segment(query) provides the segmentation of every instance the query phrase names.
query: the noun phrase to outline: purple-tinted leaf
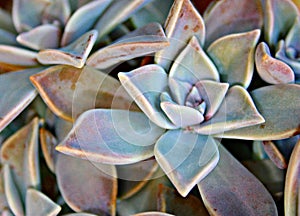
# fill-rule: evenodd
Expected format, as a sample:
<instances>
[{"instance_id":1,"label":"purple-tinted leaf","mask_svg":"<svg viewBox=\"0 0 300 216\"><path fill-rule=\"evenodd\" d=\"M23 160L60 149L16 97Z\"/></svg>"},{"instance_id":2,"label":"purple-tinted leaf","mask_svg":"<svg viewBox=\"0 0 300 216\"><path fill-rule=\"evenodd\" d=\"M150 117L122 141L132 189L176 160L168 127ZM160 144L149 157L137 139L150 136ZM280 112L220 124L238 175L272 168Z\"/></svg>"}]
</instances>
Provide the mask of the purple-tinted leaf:
<instances>
[{"instance_id":1,"label":"purple-tinted leaf","mask_svg":"<svg viewBox=\"0 0 300 216\"><path fill-rule=\"evenodd\" d=\"M277 211L275 203L272 197L262 184L244 167L223 147L219 145L220 155L220 160L216 168L204 179L198 184L199 190L205 205L208 211L211 215L245 215L245 214L254 216L259 215L277 215Z\"/></svg>"},{"instance_id":2,"label":"purple-tinted leaf","mask_svg":"<svg viewBox=\"0 0 300 216\"><path fill-rule=\"evenodd\" d=\"M261 2L258 0L246 1L234 0L229 1L216 1L214 5L206 10L204 16L204 21L207 29L206 34L206 38L205 45L208 46L214 41L219 38L226 35L236 33L240 33L256 29L260 29L263 23L263 17L261 9Z\"/></svg>"},{"instance_id":3,"label":"purple-tinted leaf","mask_svg":"<svg viewBox=\"0 0 300 216\"><path fill-rule=\"evenodd\" d=\"M278 84L280 85L275 85L263 87L255 90L250 93L255 103L258 110L264 118L265 122L261 124L257 125L230 131L225 132L219 137L230 138L244 139L255 140L274 140L287 138L295 135L299 134L300 111L299 107L300 101L299 95L300 93L300 86L295 84Z\"/></svg>"},{"instance_id":4,"label":"purple-tinted leaf","mask_svg":"<svg viewBox=\"0 0 300 216\"><path fill-rule=\"evenodd\" d=\"M164 130L151 123L147 117L142 112L134 112L122 110L100 109L96 109L85 112L79 117L71 131L65 140L61 144L57 146L57 150L67 154L98 162L112 164L128 164L137 162L149 158L153 155L153 146L156 141L164 132Z\"/></svg>"},{"instance_id":5,"label":"purple-tinted leaf","mask_svg":"<svg viewBox=\"0 0 300 216\"><path fill-rule=\"evenodd\" d=\"M154 211L150 212L148 212L138 213L131 216L175 216L175 215L162 212Z\"/></svg>"},{"instance_id":6,"label":"purple-tinted leaf","mask_svg":"<svg viewBox=\"0 0 300 216\"><path fill-rule=\"evenodd\" d=\"M263 141L263 146L265 151L274 164L280 169L285 169L287 167L287 163L284 157L273 142L271 141Z\"/></svg>"},{"instance_id":7,"label":"purple-tinted leaf","mask_svg":"<svg viewBox=\"0 0 300 216\"><path fill-rule=\"evenodd\" d=\"M154 151L155 157L160 166L169 178L180 194L185 197L195 185L209 174L214 168L218 162L219 158L218 147L218 142L211 137L207 136L203 136L181 130L168 130L157 142Z\"/></svg>"},{"instance_id":8,"label":"purple-tinted leaf","mask_svg":"<svg viewBox=\"0 0 300 216\"><path fill-rule=\"evenodd\" d=\"M286 64L284 62L272 57L270 53L270 51L266 43L262 42L256 47L255 60L256 66L258 73L263 80L267 82L272 84L276 84L294 82L294 78L295 79L293 70Z\"/></svg>"},{"instance_id":9,"label":"purple-tinted leaf","mask_svg":"<svg viewBox=\"0 0 300 216\"><path fill-rule=\"evenodd\" d=\"M170 41L170 46L161 51L157 53L155 57L155 61L165 69L168 71L172 62L184 48L193 36L196 36L202 46L204 44L205 32L205 28L204 23L202 18L198 12L194 7L189 0L176 0L173 5L170 11L167 19L165 23L166 34Z\"/></svg>"},{"instance_id":10,"label":"purple-tinted leaf","mask_svg":"<svg viewBox=\"0 0 300 216\"><path fill-rule=\"evenodd\" d=\"M260 30L254 30L249 32L228 35L220 38L209 46L207 50L208 53L216 65L220 74L222 81L227 82L231 85L238 84L242 85L246 88L249 86L252 79L254 67L254 53L255 47L260 35Z\"/></svg>"},{"instance_id":11,"label":"purple-tinted leaf","mask_svg":"<svg viewBox=\"0 0 300 216\"><path fill-rule=\"evenodd\" d=\"M67 204L76 212L88 212L100 215L115 215L117 189L116 172L115 167L110 165L94 164L87 160L83 160L62 154L58 154L58 157L56 165L56 173L59 190Z\"/></svg>"}]
</instances>

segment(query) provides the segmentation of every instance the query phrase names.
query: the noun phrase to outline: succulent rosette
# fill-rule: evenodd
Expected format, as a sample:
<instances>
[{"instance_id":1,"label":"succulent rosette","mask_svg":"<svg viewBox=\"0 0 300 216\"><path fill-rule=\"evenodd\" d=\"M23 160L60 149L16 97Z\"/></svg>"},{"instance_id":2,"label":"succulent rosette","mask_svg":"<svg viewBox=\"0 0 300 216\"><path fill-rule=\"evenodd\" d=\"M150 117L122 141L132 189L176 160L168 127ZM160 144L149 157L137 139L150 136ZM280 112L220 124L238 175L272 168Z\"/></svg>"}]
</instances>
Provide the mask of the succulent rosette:
<instances>
[{"instance_id":1,"label":"succulent rosette","mask_svg":"<svg viewBox=\"0 0 300 216\"><path fill-rule=\"evenodd\" d=\"M282 1L271 0L263 2L263 6L265 7L264 14L265 23L264 28L264 41L259 44L256 50L256 64L257 70L261 78L266 82L271 84L290 83L299 83L300 71L299 54L300 50L299 43L299 35L300 29L299 10L292 1L288 0Z\"/></svg>"},{"instance_id":2,"label":"succulent rosette","mask_svg":"<svg viewBox=\"0 0 300 216\"><path fill-rule=\"evenodd\" d=\"M114 67L123 62L147 54L155 52L168 45L160 24L153 22L136 29L134 25L130 27L133 31L123 24L127 20L136 12L150 2L146 0L122 1L103 0L91 1L46 1L32 0L28 1L14 0L12 6L12 15L4 10L0 9L1 22L0 27L0 43L1 73L5 73L1 77L1 91L8 94L16 88L13 83L9 88L6 84L13 80L18 87L14 94L4 98L9 99L0 111L1 115L0 126L1 130L6 126L23 110L34 100L38 92L32 86L29 80L30 76L44 71L46 67L50 67L54 65L64 65L71 70L77 70L82 69L86 66L104 70ZM15 73L6 73L10 71L19 71ZM120 16L115 16L116 10ZM145 42L149 46L144 46Z\"/></svg>"},{"instance_id":3,"label":"succulent rosette","mask_svg":"<svg viewBox=\"0 0 300 216\"><path fill-rule=\"evenodd\" d=\"M250 17L243 29L237 29L233 26L214 32L227 19L221 19L221 23L212 21L212 17L221 14L222 9L228 3L224 1L216 3L203 18L198 13L190 2L186 0L179 0L174 2L165 25L166 34L171 45L155 54L155 64L146 65L129 72L123 72L118 75L122 85L127 91L142 112L136 112L113 109L98 109L87 111L79 117L70 133L56 149L64 153L102 163L115 164L129 164L148 159L154 155L160 166L168 176L181 195L186 196L195 185L204 181L206 176L214 169L219 159L219 142L217 138L259 139L270 136L290 136L283 133L282 128L275 132L270 132L269 127L275 113L269 113L274 103L271 92L277 92L284 88L292 88L285 94L293 94L300 89L296 86L283 86L256 90L252 94L259 106L259 110L246 89L249 85L254 71L254 50L259 37L262 20L261 14L257 12L258 2L235 2L247 11L246 17ZM290 128L284 128L292 135L295 125ZM216 39L206 42L205 37ZM294 106L291 112L298 112ZM210 24L206 30L206 23Z\"/></svg>"}]
</instances>

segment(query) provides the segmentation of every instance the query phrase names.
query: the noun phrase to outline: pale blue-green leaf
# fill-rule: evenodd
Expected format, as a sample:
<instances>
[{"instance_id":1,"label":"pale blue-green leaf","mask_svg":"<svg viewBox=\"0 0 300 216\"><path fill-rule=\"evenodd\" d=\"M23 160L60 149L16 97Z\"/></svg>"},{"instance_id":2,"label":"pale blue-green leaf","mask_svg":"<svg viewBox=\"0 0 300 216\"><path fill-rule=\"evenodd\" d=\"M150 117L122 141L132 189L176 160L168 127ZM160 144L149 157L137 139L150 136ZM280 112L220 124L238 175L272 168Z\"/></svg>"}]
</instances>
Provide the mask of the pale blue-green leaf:
<instances>
[{"instance_id":1,"label":"pale blue-green leaf","mask_svg":"<svg viewBox=\"0 0 300 216\"><path fill-rule=\"evenodd\" d=\"M176 127L183 128L191 125L200 124L204 119L203 115L197 110L191 107L186 106L177 104L173 101L168 93L165 92L161 94L161 101L160 106L163 111L170 120Z\"/></svg>"},{"instance_id":2,"label":"pale blue-green leaf","mask_svg":"<svg viewBox=\"0 0 300 216\"><path fill-rule=\"evenodd\" d=\"M96 0L98 1L93 1L88 3L81 7L77 10L75 12L70 18L67 23L62 37L61 46L66 46L77 39L82 35L91 29L93 25L112 1L113 0Z\"/></svg>"},{"instance_id":3,"label":"pale blue-green leaf","mask_svg":"<svg viewBox=\"0 0 300 216\"><path fill-rule=\"evenodd\" d=\"M69 121L73 121L82 113L87 110L95 108L107 108L133 110L139 110L132 104L133 100L121 86L118 80L102 72L87 66L86 66L81 69L66 65L56 65L40 73L30 77L31 82L35 85L41 96L50 109L57 115L62 118ZM57 91L57 89L63 89L63 91Z\"/></svg>"},{"instance_id":4,"label":"pale blue-green leaf","mask_svg":"<svg viewBox=\"0 0 300 216\"><path fill-rule=\"evenodd\" d=\"M276 84L294 82L294 78L295 79L293 70L286 64L282 61L272 57L269 48L267 44L263 42L262 42L256 47L255 58L256 68L258 73L263 80L267 82L272 84ZM277 57L277 58L281 58L278 55L281 55L277 53ZM284 52L286 51L280 51L280 53Z\"/></svg>"},{"instance_id":5,"label":"pale blue-green leaf","mask_svg":"<svg viewBox=\"0 0 300 216\"><path fill-rule=\"evenodd\" d=\"M71 9L72 12L77 10L78 9L82 7L86 4L94 0L69 0L70 5Z\"/></svg>"},{"instance_id":6,"label":"pale blue-green leaf","mask_svg":"<svg viewBox=\"0 0 300 216\"><path fill-rule=\"evenodd\" d=\"M295 50L299 52L300 50L300 44L299 40L297 36L299 36L300 34L300 18L298 15L295 20L293 25L289 31L285 39L286 45L287 47L291 47L295 49Z\"/></svg>"},{"instance_id":7,"label":"pale blue-green leaf","mask_svg":"<svg viewBox=\"0 0 300 216\"><path fill-rule=\"evenodd\" d=\"M57 139L57 143L58 143L62 142L71 130L73 126L73 123L64 120L60 118L57 118L55 122L54 129L55 127L55 134Z\"/></svg>"},{"instance_id":8,"label":"pale blue-green leaf","mask_svg":"<svg viewBox=\"0 0 300 216\"><path fill-rule=\"evenodd\" d=\"M27 138L25 142L26 143L24 151L24 158L22 162L23 168L23 180L26 188L32 187L33 188L39 189L40 187L41 182L40 175L39 152L39 138L38 140L39 132L39 121L37 117L32 120L31 125L32 123L31 129L26 138Z\"/></svg>"},{"instance_id":9,"label":"pale blue-green leaf","mask_svg":"<svg viewBox=\"0 0 300 216\"><path fill-rule=\"evenodd\" d=\"M271 48L275 48L279 39L287 34L294 22L296 17L300 15L299 14L297 7L293 4L293 2L289 0L264 0L263 2L264 18L264 37L267 42Z\"/></svg>"},{"instance_id":10,"label":"pale blue-green leaf","mask_svg":"<svg viewBox=\"0 0 300 216\"><path fill-rule=\"evenodd\" d=\"M10 13L5 10L1 8L0 11L0 28L11 33L16 33L16 31L14 27L13 21Z\"/></svg>"},{"instance_id":11,"label":"pale blue-green leaf","mask_svg":"<svg viewBox=\"0 0 300 216\"><path fill-rule=\"evenodd\" d=\"M136 69L130 72L126 73L119 73L118 76L121 82L124 87L134 100L141 109L148 117L152 121L159 126L163 128L170 129L176 128L176 126L171 123L164 114L160 107L160 97L161 93L166 91L168 86L168 80L167 75L163 68L158 65L147 65Z\"/></svg>"},{"instance_id":12,"label":"pale blue-green leaf","mask_svg":"<svg viewBox=\"0 0 300 216\"><path fill-rule=\"evenodd\" d=\"M4 167L4 187L7 201L11 211L16 215L24 216L24 211L22 201L22 199L18 191L18 189L13 178L13 176L11 172L11 169L9 164L5 164Z\"/></svg>"},{"instance_id":13,"label":"pale blue-green leaf","mask_svg":"<svg viewBox=\"0 0 300 216\"><path fill-rule=\"evenodd\" d=\"M193 133L189 133L188 131L178 130L168 130L157 142L154 151L155 157L160 166L169 178L180 194L185 197L190 192L193 187L210 173L218 163L219 157L218 147L219 143L210 136L203 136Z\"/></svg>"},{"instance_id":14,"label":"pale blue-green leaf","mask_svg":"<svg viewBox=\"0 0 300 216\"><path fill-rule=\"evenodd\" d=\"M206 37L205 46L208 47L212 42L221 37L227 35L235 33L240 33L253 30L261 28L263 23L263 16L261 8L261 2L258 0L246 1L234 0L229 1L217 1L212 7L205 11L204 17L204 21L206 26Z\"/></svg>"},{"instance_id":15,"label":"pale blue-green leaf","mask_svg":"<svg viewBox=\"0 0 300 216\"><path fill-rule=\"evenodd\" d=\"M205 28L203 20L201 16L189 0L178 0L174 2L167 19L165 23L166 34L170 42L170 46L159 52L155 56L155 62L157 63L168 71L172 63L178 55L184 48L193 36L196 36L202 46L204 44L205 32Z\"/></svg>"},{"instance_id":16,"label":"pale blue-green leaf","mask_svg":"<svg viewBox=\"0 0 300 216\"><path fill-rule=\"evenodd\" d=\"M39 135L41 146L42 152L47 165L50 170L54 173L55 173L55 168L54 170L55 165L57 152L56 152L55 148L57 144L57 141L53 134L48 130L44 128L41 128L39 131Z\"/></svg>"},{"instance_id":17,"label":"pale blue-green leaf","mask_svg":"<svg viewBox=\"0 0 300 216\"><path fill-rule=\"evenodd\" d=\"M154 211L150 211L152 212L146 212L138 213L131 216L175 216L175 215L162 212Z\"/></svg>"},{"instance_id":18,"label":"pale blue-green leaf","mask_svg":"<svg viewBox=\"0 0 300 216\"><path fill-rule=\"evenodd\" d=\"M96 216L98 215L87 213L72 213L68 214L64 214L63 216Z\"/></svg>"},{"instance_id":19,"label":"pale blue-green leaf","mask_svg":"<svg viewBox=\"0 0 300 216\"><path fill-rule=\"evenodd\" d=\"M182 92L182 90L178 91L178 82L185 82L193 85L201 80L212 80L219 81L219 75L216 67L205 53L199 44L197 39L194 35L187 46L184 49L178 56L172 66L170 70L169 79L169 85L172 92L174 96L175 101L180 104L184 104L185 97L190 90L191 89L185 89L187 90Z\"/></svg>"},{"instance_id":20,"label":"pale blue-green leaf","mask_svg":"<svg viewBox=\"0 0 300 216\"><path fill-rule=\"evenodd\" d=\"M102 37L106 35L118 25L127 19L134 13L140 9L147 4L151 0L123 0L121 1L113 1L106 11L105 12L99 19L95 25L95 29L99 32L98 38L97 40L101 39Z\"/></svg>"},{"instance_id":21,"label":"pale blue-green leaf","mask_svg":"<svg viewBox=\"0 0 300 216\"><path fill-rule=\"evenodd\" d=\"M87 61L87 65L100 69L108 68L114 66L123 62L140 56L144 56L158 51L168 46L169 44L167 39L164 34L162 27L157 23L151 23L126 35L115 43L114 43L99 50L89 57Z\"/></svg>"},{"instance_id":22,"label":"pale blue-green leaf","mask_svg":"<svg viewBox=\"0 0 300 216\"><path fill-rule=\"evenodd\" d=\"M279 169L283 169L287 168L287 162L284 157L276 146L274 142L270 141L263 141L263 147L266 153L271 160Z\"/></svg>"},{"instance_id":23,"label":"pale blue-green leaf","mask_svg":"<svg viewBox=\"0 0 300 216\"><path fill-rule=\"evenodd\" d=\"M299 108L300 100L299 96L300 92L300 86L295 84L279 84L277 85L267 86L255 90L250 93L252 97L258 110L264 118L265 122L261 124L253 126L242 128L236 130L228 131L218 135L218 136L226 138L231 138L253 140L276 140L288 138L292 136L296 135L300 133L299 127L300 117L300 110Z\"/></svg>"},{"instance_id":24,"label":"pale blue-green leaf","mask_svg":"<svg viewBox=\"0 0 300 216\"><path fill-rule=\"evenodd\" d=\"M12 72L0 75L0 91L2 95L0 98L0 102L1 106L0 111L0 132L31 103L36 96L37 92L34 88L29 81L29 76L38 72L42 69L37 68L35 69L30 69L16 72Z\"/></svg>"},{"instance_id":25,"label":"pale blue-green leaf","mask_svg":"<svg viewBox=\"0 0 300 216\"><path fill-rule=\"evenodd\" d=\"M284 198L285 215L296 215L300 213L300 208L299 210L297 200L299 200L300 178L300 159L299 161L300 153L300 141L299 139L292 153L288 166L285 183Z\"/></svg>"},{"instance_id":26,"label":"pale blue-green leaf","mask_svg":"<svg viewBox=\"0 0 300 216\"><path fill-rule=\"evenodd\" d=\"M17 131L4 142L1 148L1 160L3 164L9 164L13 169L12 171L14 176L15 182L20 192L23 199L25 200L26 192L27 188L26 183L24 179L25 173L24 174L25 170L24 160L25 156L28 152L24 150L29 148L25 147L28 145L28 138L34 130L34 128L38 126L38 119L34 119L32 122L26 125Z\"/></svg>"},{"instance_id":27,"label":"pale blue-green leaf","mask_svg":"<svg viewBox=\"0 0 300 216\"><path fill-rule=\"evenodd\" d=\"M31 188L30 187L27 191L26 196L26 201L25 205L26 209L26 215L45 216L52 216L56 215L61 211L61 207L52 201L51 199L41 192Z\"/></svg>"},{"instance_id":28,"label":"pale blue-green leaf","mask_svg":"<svg viewBox=\"0 0 300 216\"><path fill-rule=\"evenodd\" d=\"M5 30L1 29L0 30L0 44L5 45L17 46L16 36L15 34Z\"/></svg>"},{"instance_id":29,"label":"pale blue-green leaf","mask_svg":"<svg viewBox=\"0 0 300 216\"><path fill-rule=\"evenodd\" d=\"M67 154L98 162L112 164L125 164L134 163L149 158L153 155L153 146L156 141L164 132L164 130L151 123L147 117L141 112L133 112L124 110L96 109L83 113L77 120L71 131L63 142L56 147L57 150Z\"/></svg>"},{"instance_id":30,"label":"pale blue-green leaf","mask_svg":"<svg viewBox=\"0 0 300 216\"><path fill-rule=\"evenodd\" d=\"M205 120L207 120L211 119L218 110L226 94L229 87L229 83L220 83L208 80L202 80L204 81L200 81L195 85L201 97L205 102L207 107L206 106L205 116Z\"/></svg>"},{"instance_id":31,"label":"pale blue-green leaf","mask_svg":"<svg viewBox=\"0 0 300 216\"><path fill-rule=\"evenodd\" d=\"M174 1L172 0L163 0L165 1L157 0L152 0L152 1L140 10L133 14L131 18L132 21L135 27L138 28L146 25L151 22L157 22L161 24L165 21L168 15L168 12L172 5Z\"/></svg>"},{"instance_id":32,"label":"pale blue-green leaf","mask_svg":"<svg viewBox=\"0 0 300 216\"><path fill-rule=\"evenodd\" d=\"M61 32L60 28L56 25L52 24L46 24L38 26L32 29L27 32L24 32L18 35L17 40L19 43L23 45L32 49L39 50L49 48L57 48L59 45L60 38Z\"/></svg>"},{"instance_id":33,"label":"pale blue-green leaf","mask_svg":"<svg viewBox=\"0 0 300 216\"><path fill-rule=\"evenodd\" d=\"M37 53L32 51L21 48L16 47L12 46L4 45L0 45L0 61L6 63L14 65L29 66L34 66L38 65L37 59Z\"/></svg>"},{"instance_id":34,"label":"pale blue-green leaf","mask_svg":"<svg viewBox=\"0 0 300 216\"><path fill-rule=\"evenodd\" d=\"M67 46L60 49L48 49L42 50L38 53L37 58L40 63L45 64L61 64L70 65L78 68L82 68L83 67L88 56L91 51L96 39L97 35L98 34L96 30L91 30L83 35L72 43Z\"/></svg>"},{"instance_id":35,"label":"pale blue-green leaf","mask_svg":"<svg viewBox=\"0 0 300 216\"><path fill-rule=\"evenodd\" d=\"M12 12L13 22L16 29L19 33L30 30L31 29L41 24L42 22L42 14L49 2L48 0L14 0L13 3Z\"/></svg>"},{"instance_id":36,"label":"pale blue-green leaf","mask_svg":"<svg viewBox=\"0 0 300 216\"><path fill-rule=\"evenodd\" d=\"M116 166L117 170L118 182L119 187L118 188L118 195L119 199L127 199L131 197L143 189L143 187L152 179L157 177L154 175L158 168L159 167L155 159L150 159L148 160L140 161L140 162L132 164L126 165L120 165Z\"/></svg>"},{"instance_id":37,"label":"pale blue-green leaf","mask_svg":"<svg viewBox=\"0 0 300 216\"><path fill-rule=\"evenodd\" d=\"M228 35L218 39L209 46L207 50L208 53L216 65L220 74L222 81L227 82L231 85L239 84L246 88L249 86L252 79L254 67L254 55L255 47L259 38L260 34L260 30L257 29L252 31L243 33L235 34Z\"/></svg>"},{"instance_id":38,"label":"pale blue-green leaf","mask_svg":"<svg viewBox=\"0 0 300 216\"><path fill-rule=\"evenodd\" d=\"M249 215L253 216L260 215L278 215L275 203L272 197L259 180L257 179L230 154L225 148L220 145L219 147L220 155L220 161L214 170L204 179L197 184L202 198L207 209L211 215L230 215L234 216L243 215Z\"/></svg>"},{"instance_id":39,"label":"pale blue-green leaf","mask_svg":"<svg viewBox=\"0 0 300 216\"><path fill-rule=\"evenodd\" d=\"M43 23L52 23L59 22L58 24L62 26L66 26L65 25L69 20L71 13L70 3L69 0L52 0L47 6L44 10L42 16Z\"/></svg>"},{"instance_id":40,"label":"pale blue-green leaf","mask_svg":"<svg viewBox=\"0 0 300 216\"><path fill-rule=\"evenodd\" d=\"M83 160L62 154L58 154L58 159L56 165L57 181L59 189L64 199L70 208L71 208L76 212L87 212L99 215L110 215L114 216L116 211L117 182L116 177L116 170L114 166L101 164L92 163L87 160Z\"/></svg>"},{"instance_id":41,"label":"pale blue-green leaf","mask_svg":"<svg viewBox=\"0 0 300 216\"><path fill-rule=\"evenodd\" d=\"M173 78L169 76L168 78L168 82L172 97L177 104L181 105L185 105L185 104L187 97L187 96L193 87L190 83L178 80L178 79Z\"/></svg>"},{"instance_id":42,"label":"pale blue-green leaf","mask_svg":"<svg viewBox=\"0 0 300 216\"><path fill-rule=\"evenodd\" d=\"M221 134L226 131L249 126L254 125L260 124L264 122L264 118L258 111L248 92L243 88L239 86L234 86L229 89L216 114L209 120L205 122L198 126L193 126L193 130L197 133L202 134Z\"/></svg>"},{"instance_id":43,"label":"pale blue-green leaf","mask_svg":"<svg viewBox=\"0 0 300 216\"><path fill-rule=\"evenodd\" d=\"M263 160L268 158L268 157L263 147L263 143L262 143L263 141L258 140L254 140L252 144L252 146L253 156L252 156L254 160Z\"/></svg>"},{"instance_id":44,"label":"pale blue-green leaf","mask_svg":"<svg viewBox=\"0 0 300 216\"><path fill-rule=\"evenodd\" d=\"M295 78L295 82L300 81L300 62L297 55L298 55L298 50L296 50L292 47L287 47L285 43L285 41L281 40L278 45L277 51L275 55L276 57L277 58L282 61L282 65L284 61L287 65L285 67L291 66L290 67L288 71L286 68L286 72L287 70L288 72L286 76L291 77L288 79L294 81L292 78L294 77ZM288 51L291 51L289 54ZM292 52L293 54L290 53ZM291 70L292 68L292 71L289 70Z\"/></svg>"}]
</instances>

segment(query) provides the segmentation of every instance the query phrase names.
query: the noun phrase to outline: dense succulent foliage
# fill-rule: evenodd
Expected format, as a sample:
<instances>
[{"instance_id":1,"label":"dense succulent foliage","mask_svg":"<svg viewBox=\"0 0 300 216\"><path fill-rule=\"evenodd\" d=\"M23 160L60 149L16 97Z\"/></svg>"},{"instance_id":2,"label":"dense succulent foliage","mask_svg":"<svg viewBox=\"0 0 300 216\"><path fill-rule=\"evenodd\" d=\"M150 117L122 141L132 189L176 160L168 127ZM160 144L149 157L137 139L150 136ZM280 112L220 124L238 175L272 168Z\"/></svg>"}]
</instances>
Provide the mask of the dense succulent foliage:
<instances>
[{"instance_id":1,"label":"dense succulent foliage","mask_svg":"<svg viewBox=\"0 0 300 216\"><path fill-rule=\"evenodd\" d=\"M296 2L289 0L226 0L214 1L163 0L14 0L5 4L6 8L0 10L0 87L2 94L0 106L0 137L1 147L0 210L3 215L112 215L157 216L180 215L279 215L299 215L300 197L300 143L299 139L300 111L300 70L299 51L300 17ZM208 2L212 2L201 15L199 9Z\"/></svg>"}]
</instances>

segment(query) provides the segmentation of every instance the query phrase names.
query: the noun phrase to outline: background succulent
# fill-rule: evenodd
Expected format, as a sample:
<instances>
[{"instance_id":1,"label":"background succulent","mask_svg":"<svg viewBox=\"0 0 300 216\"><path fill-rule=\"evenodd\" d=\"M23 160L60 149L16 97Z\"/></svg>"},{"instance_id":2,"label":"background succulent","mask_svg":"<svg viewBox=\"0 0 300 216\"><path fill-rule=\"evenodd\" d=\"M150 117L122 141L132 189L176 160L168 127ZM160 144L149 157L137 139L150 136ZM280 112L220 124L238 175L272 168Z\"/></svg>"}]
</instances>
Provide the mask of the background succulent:
<instances>
[{"instance_id":1,"label":"background succulent","mask_svg":"<svg viewBox=\"0 0 300 216\"><path fill-rule=\"evenodd\" d=\"M297 61L297 31L298 9L291 0L242 1L238 0L213 1L201 17L189 0L163 1L110 1L106 0L88 1L28 1L14 0L12 4L12 17L9 12L9 0L6 5L8 10L0 10L0 61L1 71L0 88L2 93L0 111L1 172L0 193L1 212L5 215L143 215L272 215L283 214L283 189L285 215L297 215L299 203L299 85L289 83L298 82ZM208 1L193 1L200 11ZM203 122L195 127L199 120L199 110L204 113ZM197 107L193 106L199 98L199 91L203 100ZM211 87L222 86L223 92ZM155 22L163 23L167 17L164 28ZM168 10L174 1L174 3L167 19ZM137 90L143 93L136 97ZM156 154L153 158L154 142ZM149 54L156 52L153 59ZM213 106L215 114L210 115ZM116 79L119 71L120 82Z\"/></svg>"}]
</instances>

